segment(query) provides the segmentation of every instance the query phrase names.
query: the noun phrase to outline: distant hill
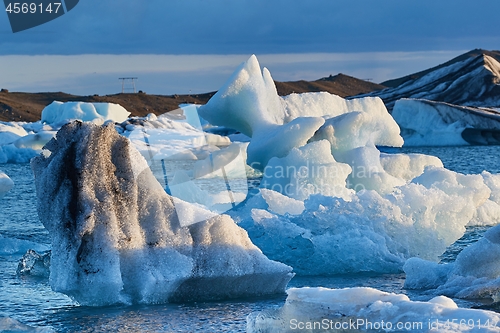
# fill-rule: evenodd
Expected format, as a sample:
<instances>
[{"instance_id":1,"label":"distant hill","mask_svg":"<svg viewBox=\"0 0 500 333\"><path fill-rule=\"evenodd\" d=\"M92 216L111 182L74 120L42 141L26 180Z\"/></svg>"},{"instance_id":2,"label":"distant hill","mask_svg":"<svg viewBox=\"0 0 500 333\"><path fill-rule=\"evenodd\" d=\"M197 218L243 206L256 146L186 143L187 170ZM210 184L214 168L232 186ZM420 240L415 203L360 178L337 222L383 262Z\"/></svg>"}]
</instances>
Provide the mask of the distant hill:
<instances>
[{"instance_id":1,"label":"distant hill","mask_svg":"<svg viewBox=\"0 0 500 333\"><path fill-rule=\"evenodd\" d=\"M383 90L366 94L370 96L378 96L383 99L388 109L392 109L396 100L403 98L414 98L445 102L457 105L461 105L481 107L500 107L500 51L489 51L478 49L466 53L436 67L396 79L381 83L389 88Z\"/></svg>"},{"instance_id":2,"label":"distant hill","mask_svg":"<svg viewBox=\"0 0 500 333\"><path fill-rule=\"evenodd\" d=\"M2 91L0 94L0 121L26 121L33 122L41 119L41 113L44 107L55 100L63 102L73 101L94 102L104 102L120 104L130 112L132 116L144 116L150 113L160 114L177 109L179 104L188 103L205 104L215 92L203 94L162 96L164 95L151 95L143 93L127 94L121 94L101 96L96 95L92 96L82 96L72 95L60 92L34 93L10 92Z\"/></svg>"},{"instance_id":3,"label":"distant hill","mask_svg":"<svg viewBox=\"0 0 500 333\"><path fill-rule=\"evenodd\" d=\"M427 74L434 71L462 61L482 55L487 55L495 59L500 62L500 51L491 51L480 49L475 49L456 57L444 63L434 67L412 74L399 78L389 80L381 83L381 85L388 87L394 88L401 85L406 82L412 80L418 79Z\"/></svg>"},{"instance_id":4,"label":"distant hill","mask_svg":"<svg viewBox=\"0 0 500 333\"><path fill-rule=\"evenodd\" d=\"M314 81L304 81L304 80L288 82L281 82L275 81L278 93L281 96L290 95L288 94L295 93L316 92L325 91L339 96L344 97L367 93L384 89L386 86L359 79L341 73L337 75L327 77Z\"/></svg>"},{"instance_id":5,"label":"distant hill","mask_svg":"<svg viewBox=\"0 0 500 333\"><path fill-rule=\"evenodd\" d=\"M61 92L32 93L12 92L2 90L0 94L0 121L27 121L31 122L40 120L43 108L55 100L63 102L73 101L92 102L106 102L119 104L126 108L134 116L144 116L150 113L160 114L177 109L179 104L188 103L205 104L216 92L202 94L165 96L161 95L150 95L145 93L108 95L104 96L80 96L68 94ZM279 95L287 95L293 93L315 92L326 91L343 97L370 92L386 87L342 74L337 75L328 77L313 81L275 82Z\"/></svg>"},{"instance_id":6,"label":"distant hill","mask_svg":"<svg viewBox=\"0 0 500 333\"><path fill-rule=\"evenodd\" d=\"M344 97L377 96L383 99L389 110L393 108L395 101L401 98L414 98L432 100L459 105L500 108L500 51L490 51L479 49L475 49L442 64L423 71L383 82L379 84L362 80L343 74L322 78L314 81L307 81L275 82L279 96L288 95L292 93L317 92L324 91ZM192 95L175 95L169 96L140 93L134 94L121 94L101 96L77 96L60 92L34 93L8 92L3 90L0 94L0 121L35 121L40 119L41 112L45 106L56 100L61 101L108 102L120 104L135 116L143 116L149 113L161 114L178 108L178 104L187 103L205 104L215 92Z\"/></svg>"}]
</instances>

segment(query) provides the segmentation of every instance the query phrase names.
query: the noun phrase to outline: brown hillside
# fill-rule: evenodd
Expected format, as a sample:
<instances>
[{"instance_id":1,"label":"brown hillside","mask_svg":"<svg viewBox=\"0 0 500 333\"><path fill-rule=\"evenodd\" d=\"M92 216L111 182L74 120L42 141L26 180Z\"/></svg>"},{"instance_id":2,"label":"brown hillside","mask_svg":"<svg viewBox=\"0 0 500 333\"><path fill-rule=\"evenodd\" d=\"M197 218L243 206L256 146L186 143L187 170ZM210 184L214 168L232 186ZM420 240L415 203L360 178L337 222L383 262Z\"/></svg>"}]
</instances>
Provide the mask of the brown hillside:
<instances>
[{"instance_id":1,"label":"brown hillside","mask_svg":"<svg viewBox=\"0 0 500 333\"><path fill-rule=\"evenodd\" d=\"M315 81L307 81L279 82L275 82L279 95L283 96L293 93L316 92L325 91L342 97L346 97L355 95L368 93L386 88L385 86L362 80L340 73L340 74L323 78Z\"/></svg>"},{"instance_id":2,"label":"brown hillside","mask_svg":"<svg viewBox=\"0 0 500 333\"><path fill-rule=\"evenodd\" d=\"M145 93L126 94L82 96L72 95L61 92L31 93L9 92L4 89L0 93L0 121L26 121L31 122L40 120L43 108L55 100L63 102L73 101L92 102L104 102L120 104L130 112L132 116L144 116L150 113L160 114L177 109L179 104L188 103L205 104L216 92L190 95L174 95L170 96L145 94ZM324 91L344 97L367 93L385 88L384 86L354 78L343 74L336 75L314 81L276 82L278 94L282 96L294 93L315 92Z\"/></svg>"},{"instance_id":3,"label":"brown hillside","mask_svg":"<svg viewBox=\"0 0 500 333\"><path fill-rule=\"evenodd\" d=\"M419 78L431 72L436 70L453 64L459 62L463 61L469 58L473 58L482 55L487 55L495 59L500 62L500 51L491 51L480 49L475 49L454 58L444 63L426 70L395 79L389 80L381 83L381 85L388 87L394 88L399 86L410 80L414 80Z\"/></svg>"},{"instance_id":4,"label":"brown hillside","mask_svg":"<svg viewBox=\"0 0 500 333\"><path fill-rule=\"evenodd\" d=\"M174 95L170 96L152 95L142 93L130 94L121 94L101 96L80 96L72 95L60 92L36 93L6 92L0 92L0 121L35 121L40 120L43 108L55 100L63 102L71 101L94 102L104 102L120 104L130 112L132 116L144 116L150 113L153 113L158 115L178 108L178 104L187 103L205 104L214 93L210 93L193 95Z\"/></svg>"}]
</instances>

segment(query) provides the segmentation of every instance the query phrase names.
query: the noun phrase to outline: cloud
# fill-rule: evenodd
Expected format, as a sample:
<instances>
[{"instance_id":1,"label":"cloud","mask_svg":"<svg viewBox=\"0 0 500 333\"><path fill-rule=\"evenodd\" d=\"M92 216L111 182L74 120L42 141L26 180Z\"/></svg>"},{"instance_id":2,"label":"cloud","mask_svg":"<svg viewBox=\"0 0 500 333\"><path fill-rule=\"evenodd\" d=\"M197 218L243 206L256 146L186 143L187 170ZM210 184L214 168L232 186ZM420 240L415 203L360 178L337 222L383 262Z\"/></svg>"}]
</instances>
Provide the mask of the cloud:
<instances>
[{"instance_id":1,"label":"cloud","mask_svg":"<svg viewBox=\"0 0 500 333\"><path fill-rule=\"evenodd\" d=\"M310 0L306 1L274 0L172 0L168 1L160 0L141 1L135 0L88 0L80 2L75 9L58 19L39 27L15 34L10 33L6 15L0 15L0 54L86 54L90 53L145 54L214 54L269 53L403 51L493 48L500 43L500 36L496 32L496 15L500 10L500 2L484 0L456 0L452 2L428 0L416 1L387 0L383 1L361 0Z\"/></svg>"},{"instance_id":2,"label":"cloud","mask_svg":"<svg viewBox=\"0 0 500 333\"><path fill-rule=\"evenodd\" d=\"M221 55L111 55L76 55L0 56L2 71L0 78L0 87L15 91L33 92L48 91L62 91L78 95L105 94L113 94L122 91L119 77L128 76L138 77L137 89L153 94L181 94L210 92L219 89L239 64L248 58L251 54ZM350 53L257 54L261 65L269 68L275 81L314 80L340 72L363 79L370 79L375 82L379 82L425 69L442 63L462 53L454 51L450 52L374 52Z\"/></svg>"}]
</instances>

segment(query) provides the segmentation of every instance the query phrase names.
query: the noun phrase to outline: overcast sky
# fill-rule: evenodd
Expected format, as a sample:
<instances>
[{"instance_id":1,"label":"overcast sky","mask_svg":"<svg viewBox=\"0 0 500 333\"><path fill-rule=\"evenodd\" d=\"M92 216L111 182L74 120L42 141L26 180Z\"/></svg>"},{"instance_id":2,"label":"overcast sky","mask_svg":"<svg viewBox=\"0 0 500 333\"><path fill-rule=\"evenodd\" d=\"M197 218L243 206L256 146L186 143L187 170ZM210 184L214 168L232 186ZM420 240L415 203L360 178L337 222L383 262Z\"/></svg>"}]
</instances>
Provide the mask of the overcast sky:
<instances>
[{"instance_id":1,"label":"overcast sky","mask_svg":"<svg viewBox=\"0 0 500 333\"><path fill-rule=\"evenodd\" d=\"M445 61L465 51L476 48L497 49L500 44L497 21L500 10L500 1L488 0L421 0L417 1L397 0L151 0L81 0L74 9L61 17L43 25L15 34L11 31L6 13L0 15L0 86L21 89L23 85L36 90L41 75L45 83L41 88L58 90L73 89L72 93L84 93L76 84L59 80L72 74L87 82L92 74L99 83L109 74L109 86L101 92L107 94L119 75L138 75L144 87L168 93L180 79L191 80L192 89L217 89L221 75L254 53L261 59L273 59L274 68L266 64L275 78L282 80L297 79L299 74L306 80L340 72L379 81L407 74ZM148 58L134 57L123 67L113 66L113 71L94 64L100 62L95 57L87 61L81 55L199 55L183 62L182 70L173 71L160 65L160 57L153 62L159 68L143 68ZM72 55L60 69L57 65L61 58L51 57L4 57L11 55ZM84 73L68 70L72 63L82 69ZM49 73L33 65L38 63L52 69ZM311 54L322 57L321 61L311 59ZM271 55L279 55L283 62L276 61Z\"/></svg>"}]
</instances>

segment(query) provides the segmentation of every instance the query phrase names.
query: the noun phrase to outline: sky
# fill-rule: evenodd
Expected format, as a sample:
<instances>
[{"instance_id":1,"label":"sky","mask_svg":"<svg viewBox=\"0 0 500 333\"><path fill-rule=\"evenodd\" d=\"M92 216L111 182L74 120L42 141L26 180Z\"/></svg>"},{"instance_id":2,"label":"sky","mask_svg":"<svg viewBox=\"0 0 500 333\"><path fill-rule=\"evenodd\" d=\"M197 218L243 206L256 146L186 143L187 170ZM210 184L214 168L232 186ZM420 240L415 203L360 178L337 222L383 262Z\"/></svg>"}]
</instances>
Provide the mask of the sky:
<instances>
[{"instance_id":1,"label":"sky","mask_svg":"<svg viewBox=\"0 0 500 333\"><path fill-rule=\"evenodd\" d=\"M61 17L42 25L22 32L12 33L6 13L0 13L0 88L21 91L64 91L77 94L100 94L117 93L122 89L118 78L124 76L138 76L137 87L149 93L165 94L214 91L220 87L239 63L255 53L262 65L268 67L276 80L316 79L333 74L342 73L378 82L412 73L439 64L474 48L499 49L500 39L496 25L500 2L491 0L422 0L418 1L396 0L203 0L80 0L76 7Z\"/></svg>"}]
</instances>

